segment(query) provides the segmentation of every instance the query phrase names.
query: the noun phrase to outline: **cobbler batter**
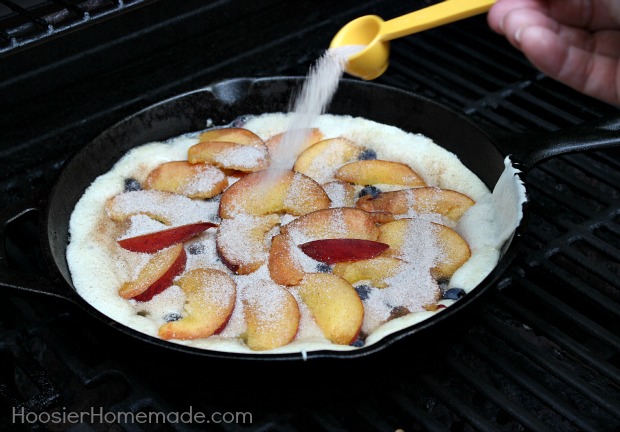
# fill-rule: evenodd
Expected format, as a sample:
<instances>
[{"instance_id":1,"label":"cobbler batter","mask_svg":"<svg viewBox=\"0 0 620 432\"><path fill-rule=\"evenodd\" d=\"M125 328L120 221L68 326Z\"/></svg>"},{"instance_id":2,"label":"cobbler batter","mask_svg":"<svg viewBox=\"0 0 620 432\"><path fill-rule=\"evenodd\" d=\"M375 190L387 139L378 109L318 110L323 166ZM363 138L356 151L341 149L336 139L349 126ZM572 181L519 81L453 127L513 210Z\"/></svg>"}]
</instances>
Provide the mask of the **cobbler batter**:
<instances>
[{"instance_id":1,"label":"cobbler batter","mask_svg":"<svg viewBox=\"0 0 620 432\"><path fill-rule=\"evenodd\" d=\"M149 256L120 249L117 243L118 238L133 236L193 222L218 221L218 200L194 200L180 196L179 201L187 204L169 208L171 225L165 225L144 215L132 216L129 226L120 227L108 218L104 209L107 199L123 192L128 178L143 183L150 171L165 162L187 159L188 148L197 143L199 134L191 134L164 142L146 144L130 151L107 173L96 179L77 204L70 221L70 243L66 252L74 286L82 297L105 315L135 330L157 337L159 327L172 317L182 315L185 296L182 290L174 285L147 302L123 299L118 294L119 285L134 278ZM438 215L420 215L428 222L439 222L452 227L470 246L471 257L451 278L446 288L457 287L468 292L476 287L497 264L501 247L519 223L524 190L509 162L494 194L452 154L422 135L407 133L394 127L359 118L326 114L319 117L315 125L325 138L344 137L376 153L378 159L405 163L421 176L429 186L455 190L472 198L475 203L456 224ZM221 333L205 339L172 341L178 343L216 351L260 353L249 349L240 337L244 331L243 307L241 301L245 289L271 279L266 264L250 275L233 275L220 260L215 245L216 229L211 229L185 244L188 257L186 270L201 267L221 269L232 276L237 286L237 305L227 325ZM417 311L385 323L386 297L398 297L387 288L365 299L365 313L362 331L366 334L365 345L373 344L389 334L419 322L441 311ZM353 350L355 346L334 344L325 338L302 301L298 299L301 315L299 330L295 340L288 345L265 352L272 353L306 352L320 349L339 350ZM287 114L275 113L247 118L243 127L257 134L264 140L286 130L289 118ZM326 189L334 207L340 206L342 199L337 186ZM281 217L282 226L294 218L288 214ZM448 306L455 300L440 300L441 304ZM384 191L390 190L389 185L375 185ZM270 234L275 235L278 231L277 226ZM237 179L229 177L229 184ZM407 284L406 278L399 283Z\"/></svg>"}]
</instances>

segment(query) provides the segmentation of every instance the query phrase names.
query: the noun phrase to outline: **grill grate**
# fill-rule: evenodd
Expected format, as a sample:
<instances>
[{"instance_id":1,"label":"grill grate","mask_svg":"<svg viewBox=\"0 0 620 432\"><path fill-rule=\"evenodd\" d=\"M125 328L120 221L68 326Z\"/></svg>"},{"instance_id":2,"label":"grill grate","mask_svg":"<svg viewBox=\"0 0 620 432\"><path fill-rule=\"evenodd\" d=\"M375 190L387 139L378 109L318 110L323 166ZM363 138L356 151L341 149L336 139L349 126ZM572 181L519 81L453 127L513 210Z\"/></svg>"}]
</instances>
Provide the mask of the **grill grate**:
<instances>
[{"instance_id":1,"label":"grill grate","mask_svg":"<svg viewBox=\"0 0 620 432\"><path fill-rule=\"evenodd\" d=\"M532 199L529 229L521 252L496 291L475 316L473 325L455 331L456 342L436 354L438 360L413 369L406 357L394 364L380 364L370 370L332 364L309 377L284 375L285 366L277 365L265 378L224 368L200 377L187 376L184 370L196 370L196 365L177 366L173 355L154 359L136 351L134 341L127 340L59 301L25 297L0 290L0 361L7 366L0 375L0 406L4 415L17 405L36 412L80 411L96 405L113 412L180 412L191 407L200 412L248 411L253 413L253 424L219 424L211 430L340 431L492 431L611 431L620 429L620 151L612 150L559 157L545 162L527 174ZM265 1L259 8L249 1L233 0L207 6L196 0L183 2L107 2L132 21L151 25L121 40L108 41L111 52L127 48L122 65L106 54L107 46L91 47L102 54L99 71L90 71L87 57L33 69L29 74L0 79L0 91L8 93L14 113L0 119L4 135L0 143L0 205L7 206L51 183L65 159L105 126L154 101L231 76L304 74L341 24L369 12L389 19L429 2L420 0L410 5L382 0L329 2L331 20L316 2ZM616 113L616 109L574 92L538 73L522 56L487 28L481 17L393 42L391 67L377 82L414 90L471 116L485 126L518 132L549 131ZM8 245L19 257L16 264L30 270L40 265L38 255L30 250L36 217L12 227ZM90 425L78 430L154 430L144 425ZM6 54L5 59L22 59L21 54L38 51L46 38L22 46L19 55ZM15 88L39 81L45 86L22 96ZM264 47L249 42L228 28L242 28ZM417 356L430 355L436 347L406 347ZM196 430L188 425L160 425L156 430ZM75 85L68 85L75 70L87 71ZM11 430L10 416L0 417L0 430ZM46 17L40 4L30 11L36 18ZM169 366L158 370L143 367L151 361ZM63 36L68 42L86 33L82 30ZM121 18L111 12L101 29ZM67 110L59 101L68 95L74 106ZM270 385L277 394L262 393L260 383ZM159 44L157 51L139 50L150 42ZM18 18L12 13L0 18L0 24ZM56 82L45 78L51 69L59 76ZM291 46L291 42L308 47L303 53ZM209 48L206 60L195 54ZM124 11L141 3L146 7ZM225 40L220 48L213 40Z\"/></svg>"},{"instance_id":2,"label":"grill grate","mask_svg":"<svg viewBox=\"0 0 620 432\"><path fill-rule=\"evenodd\" d=\"M107 17L141 5L147 0L93 0L85 1L67 0L37 1L0 0L0 56L47 40L69 31L77 30Z\"/></svg>"}]
</instances>

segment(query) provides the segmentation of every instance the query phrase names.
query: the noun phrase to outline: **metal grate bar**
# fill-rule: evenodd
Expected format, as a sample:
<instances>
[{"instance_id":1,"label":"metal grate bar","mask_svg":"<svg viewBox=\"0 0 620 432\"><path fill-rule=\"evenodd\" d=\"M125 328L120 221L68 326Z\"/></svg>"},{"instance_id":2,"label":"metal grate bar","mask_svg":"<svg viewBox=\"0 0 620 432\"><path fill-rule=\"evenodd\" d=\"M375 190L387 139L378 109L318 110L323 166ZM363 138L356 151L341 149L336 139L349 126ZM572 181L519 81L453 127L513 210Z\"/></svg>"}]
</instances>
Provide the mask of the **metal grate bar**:
<instances>
[{"instance_id":1,"label":"metal grate bar","mask_svg":"<svg viewBox=\"0 0 620 432\"><path fill-rule=\"evenodd\" d=\"M425 62L431 63L427 66L432 75L437 75L460 87L463 93L467 92L475 94L469 99L476 99L482 97L489 91L500 87L504 84L502 80L484 71L483 67L476 68L468 67L466 58L459 58L457 52L441 49L442 42L429 33L426 37L420 38L415 44L415 50L420 52L420 57L425 58ZM477 76L476 82L472 82L468 77L469 73ZM447 47L455 49L458 47L447 45Z\"/></svg>"},{"instance_id":2,"label":"metal grate bar","mask_svg":"<svg viewBox=\"0 0 620 432\"><path fill-rule=\"evenodd\" d=\"M609 244L596 237L585 235L579 240L569 243L573 246L582 243L587 244L590 248L595 250L601 254L590 258L583 253L579 248L573 247L568 248L562 252L562 255L570 259L574 264L576 268L586 269L595 276L601 279L612 287L618 276L607 267L607 261L603 261L599 259L600 255L604 255L608 259L619 255L620 251ZM613 301L608 298L607 301Z\"/></svg>"},{"instance_id":3,"label":"metal grate bar","mask_svg":"<svg viewBox=\"0 0 620 432\"><path fill-rule=\"evenodd\" d=\"M614 190L618 197L618 185L620 185L620 164L615 160L607 158L609 157L601 158L591 152L587 154L574 154L569 157L563 157L562 161L573 166L584 173L584 178L588 178L589 184L593 179L601 183Z\"/></svg>"},{"instance_id":4,"label":"metal grate bar","mask_svg":"<svg viewBox=\"0 0 620 432\"><path fill-rule=\"evenodd\" d=\"M617 411L617 406L611 401L608 394L603 394L581 378L577 376L558 361L538 350L525 340L516 338L512 329L508 329L505 324L498 319L494 317L494 312L482 314L482 319L491 330L495 334L529 359L547 371L550 375L555 377L588 398L613 415L620 418L620 412Z\"/></svg>"},{"instance_id":5,"label":"metal grate bar","mask_svg":"<svg viewBox=\"0 0 620 432\"><path fill-rule=\"evenodd\" d=\"M589 155L598 162L607 164L611 167L616 171L620 170L620 158L613 156L618 154L616 148L616 153L609 152L594 152ZM617 172L613 173L614 178L619 178Z\"/></svg>"},{"instance_id":6,"label":"metal grate bar","mask_svg":"<svg viewBox=\"0 0 620 432\"><path fill-rule=\"evenodd\" d=\"M89 14L83 6L79 4L70 3L69 1L65 0L51 0L54 2L61 5L68 10L76 14L76 15L80 15L86 18L90 15Z\"/></svg>"},{"instance_id":7,"label":"metal grate bar","mask_svg":"<svg viewBox=\"0 0 620 432\"><path fill-rule=\"evenodd\" d=\"M17 17L13 16L0 21L0 34L9 42L9 46L0 46L0 54L7 54L18 48L23 48L32 44L46 41L70 30L75 30L96 20L121 12L142 4L146 4L155 0L98 0L74 4L66 0L54 0L37 10L41 16L36 15L32 10L21 7L10 0L0 0L4 4L19 14Z\"/></svg>"},{"instance_id":8,"label":"metal grate bar","mask_svg":"<svg viewBox=\"0 0 620 432\"><path fill-rule=\"evenodd\" d=\"M608 311L617 317L620 317L620 305L612 301L610 298L598 291L592 290L590 285L575 277L575 275L567 271L561 267L549 261L545 266L545 271L549 272L552 275L557 277L561 284L563 284L568 288L578 293L590 301L595 303L598 308Z\"/></svg>"},{"instance_id":9,"label":"metal grate bar","mask_svg":"<svg viewBox=\"0 0 620 432\"><path fill-rule=\"evenodd\" d=\"M396 405L406 413L414 418L422 426L424 431L431 432L446 432L446 427L430 416L431 414L418 407L419 406L404 395L399 394L399 397L390 397L390 401ZM402 429L408 430L408 428L404 428Z\"/></svg>"},{"instance_id":10,"label":"metal grate bar","mask_svg":"<svg viewBox=\"0 0 620 432\"><path fill-rule=\"evenodd\" d=\"M531 109L521 105L521 101L517 100L524 91L525 88L529 87L530 83L521 83L517 88L498 108L497 113L518 123L520 126L519 130L524 131L549 131L557 129L558 127L556 123L532 114Z\"/></svg>"},{"instance_id":11,"label":"metal grate bar","mask_svg":"<svg viewBox=\"0 0 620 432\"><path fill-rule=\"evenodd\" d=\"M0 2L15 12L21 15L34 24L44 29L52 29L51 25L43 19L32 14L29 10L24 8L9 0L0 0Z\"/></svg>"},{"instance_id":12,"label":"metal grate bar","mask_svg":"<svg viewBox=\"0 0 620 432\"><path fill-rule=\"evenodd\" d=\"M605 328L581 313L565 304L561 299L550 294L528 279L518 279L518 290L527 290L528 296L533 296L539 301L543 303L545 308L551 311L554 311L562 316L567 321L575 325L583 332L593 338L598 339L611 347L617 351L620 351L620 337Z\"/></svg>"},{"instance_id":13,"label":"metal grate bar","mask_svg":"<svg viewBox=\"0 0 620 432\"><path fill-rule=\"evenodd\" d=\"M605 360L600 358L596 353L580 344L574 337L571 337L559 329L548 320L543 318L539 315L532 313L529 309L506 297L502 297L498 301L501 305L522 318L527 322L529 326L534 327L536 332L544 335L559 345L564 349L584 361L589 365L597 369L597 371L619 384L620 384L620 371L616 368L612 366Z\"/></svg>"},{"instance_id":14,"label":"metal grate bar","mask_svg":"<svg viewBox=\"0 0 620 432\"><path fill-rule=\"evenodd\" d=\"M489 431L487 432L498 430L496 426L492 424L489 420L480 415L475 409L463 400L457 397L450 391L448 387L443 386L434 376L424 374L419 377L421 381L434 395L436 397L453 410L475 428L482 431Z\"/></svg>"},{"instance_id":15,"label":"metal grate bar","mask_svg":"<svg viewBox=\"0 0 620 432\"><path fill-rule=\"evenodd\" d=\"M457 360L452 357L448 357L447 363L453 371L460 375L462 379L466 381L468 385L474 388L514 418L518 422L531 430L542 432L550 429L545 425L536 419L527 408L520 406L511 400L503 393L496 388L481 376L477 374L472 370L467 368Z\"/></svg>"},{"instance_id":16,"label":"metal grate bar","mask_svg":"<svg viewBox=\"0 0 620 432\"><path fill-rule=\"evenodd\" d=\"M548 173L539 169L536 173L536 177L535 181L528 181L528 186L531 193L536 191L536 196L534 200L537 205L543 205L547 207L553 206L558 211L562 211L567 214L557 216L552 211L548 216L555 218L553 225L558 225L568 232L576 223L569 223L567 217L575 218L577 214L580 218L580 223L588 219L592 212L592 208L580 204L578 197L570 191L564 191L563 196L564 199L560 202L558 200L558 194L557 185L555 181L555 176L546 174ZM545 185L554 185L553 189Z\"/></svg>"},{"instance_id":17,"label":"metal grate bar","mask_svg":"<svg viewBox=\"0 0 620 432\"><path fill-rule=\"evenodd\" d=\"M538 170L545 173L549 178L553 178L559 188L569 188L571 194L582 199L576 200L574 208L581 213L589 215L593 213L591 203L596 202L600 203L600 208L609 207L613 199L614 195L619 196L617 189L605 183L591 180L587 184L579 180L586 176L583 172L577 168L565 162L563 158L559 158L541 165ZM551 167L561 168L552 171ZM563 197L562 203L567 200ZM559 201L557 197L555 199Z\"/></svg>"},{"instance_id":18,"label":"metal grate bar","mask_svg":"<svg viewBox=\"0 0 620 432\"><path fill-rule=\"evenodd\" d=\"M555 130L561 127L576 124L581 122L581 117L556 105L547 98L544 98L534 94L530 90L531 86L528 86L527 91L523 91L515 92L511 99L520 99L512 102L515 103L529 111L531 117L533 114L540 119L545 119L546 123L553 125L553 128L545 128L545 130Z\"/></svg>"},{"instance_id":19,"label":"metal grate bar","mask_svg":"<svg viewBox=\"0 0 620 432\"><path fill-rule=\"evenodd\" d=\"M461 57L462 68L475 69L475 73L482 73L483 79L488 82L498 83L502 86L514 82L522 80L524 75L531 75L530 65L521 56L515 55L514 51L503 50L498 46L497 41L504 43L503 39L489 32L488 37L483 37L458 26L452 26L440 35L442 39L450 40L450 45L454 50L451 54ZM449 35L445 34L449 31Z\"/></svg>"},{"instance_id":20,"label":"metal grate bar","mask_svg":"<svg viewBox=\"0 0 620 432\"><path fill-rule=\"evenodd\" d=\"M466 342L470 348L478 353L494 368L501 373L509 377L522 387L523 391L531 392L537 398L547 405L552 409L578 427L584 430L596 430L597 428L575 410L572 405L558 398L556 393L544 386L537 380L532 378L522 370L515 367L512 360L499 352L493 352L480 342L469 337ZM529 418L524 417L525 421L518 417L521 422L531 430L537 431L546 429L546 427L540 427L535 423L531 423Z\"/></svg>"},{"instance_id":21,"label":"metal grate bar","mask_svg":"<svg viewBox=\"0 0 620 432\"><path fill-rule=\"evenodd\" d=\"M17 400L17 395L12 393L6 384L0 385L0 395L9 397L11 398L15 408L19 409L23 408L27 411L34 411L39 412L50 407L58 401L60 397L60 390L54 385L49 376L32 354L19 340L23 340L24 336L13 333L3 335L3 340L9 342L5 351L11 351L13 358L13 363L12 367L15 369L19 368L28 378L35 387L37 394L29 395L25 398L21 400ZM3 367L9 367L9 365L3 365ZM17 377L18 372L14 371Z\"/></svg>"},{"instance_id":22,"label":"metal grate bar","mask_svg":"<svg viewBox=\"0 0 620 432\"><path fill-rule=\"evenodd\" d=\"M589 120L613 113L613 108L610 112L610 106L594 99L588 97L560 83L541 75L541 79L536 81L528 88L528 92L534 95L539 99L548 101L554 106L553 110L562 110L571 113L583 121Z\"/></svg>"},{"instance_id":23,"label":"metal grate bar","mask_svg":"<svg viewBox=\"0 0 620 432\"><path fill-rule=\"evenodd\" d=\"M392 67L393 71L402 76L405 81L410 81L418 83L429 89L443 98L460 107L464 106L469 102L469 98L449 89L445 89L445 83L439 81L435 75L430 73L435 66L434 62L425 55L415 62L416 68L412 68L407 64L400 61Z\"/></svg>"}]
</instances>

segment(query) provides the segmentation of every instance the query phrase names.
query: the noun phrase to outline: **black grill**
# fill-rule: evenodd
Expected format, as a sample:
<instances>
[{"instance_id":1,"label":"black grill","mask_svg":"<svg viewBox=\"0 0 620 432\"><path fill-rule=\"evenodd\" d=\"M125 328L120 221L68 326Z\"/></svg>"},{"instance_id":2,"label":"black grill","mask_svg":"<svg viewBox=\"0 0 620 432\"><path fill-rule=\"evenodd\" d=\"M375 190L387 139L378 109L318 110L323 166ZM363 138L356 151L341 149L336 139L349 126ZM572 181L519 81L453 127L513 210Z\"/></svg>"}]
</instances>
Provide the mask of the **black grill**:
<instances>
[{"instance_id":1,"label":"black grill","mask_svg":"<svg viewBox=\"0 0 620 432\"><path fill-rule=\"evenodd\" d=\"M44 424L16 425L10 422L14 408L36 413L87 411L94 407L110 412L202 412L251 411L252 424L211 424L207 430L238 431L371 431L524 431L620 431L620 153L614 149L553 158L532 170L527 178L532 198L529 228L521 251L489 299L475 312L472 324L456 330L448 347L406 345L407 354L397 345L371 367L326 362L307 369L278 365L233 369L205 360L181 366L171 353L137 352L134 343L63 301L5 290L0 291L0 399L2 403L1 430L45 430ZM0 90L3 111L0 120L0 203L3 208L26 199L43 198L65 160L104 128L152 102L226 78L242 76L304 75L341 26L355 17L373 13L389 19L433 2L352 1L217 1L44 1L20 9L16 0L0 11ZM419 92L468 115L486 127L518 132L550 131L617 113L617 109L579 94L542 75L500 37L490 32L482 16L392 42L391 68L377 82ZM37 214L29 214L4 228L11 266L35 272L46 271L38 250ZM139 425L55 425L56 430L198 430L197 425L177 424ZM410 358L432 357L432 362L410 362Z\"/></svg>"},{"instance_id":2,"label":"black grill","mask_svg":"<svg viewBox=\"0 0 620 432\"><path fill-rule=\"evenodd\" d=\"M93 24L109 16L114 16L132 8L140 6L149 2L144 0L93 0L87 1L65 0L43 1L19 1L3 0L0 4L0 15L4 23L0 32L0 54L12 53L20 49L29 47L39 42L46 42L50 39L75 29L80 29L88 25Z\"/></svg>"}]
</instances>

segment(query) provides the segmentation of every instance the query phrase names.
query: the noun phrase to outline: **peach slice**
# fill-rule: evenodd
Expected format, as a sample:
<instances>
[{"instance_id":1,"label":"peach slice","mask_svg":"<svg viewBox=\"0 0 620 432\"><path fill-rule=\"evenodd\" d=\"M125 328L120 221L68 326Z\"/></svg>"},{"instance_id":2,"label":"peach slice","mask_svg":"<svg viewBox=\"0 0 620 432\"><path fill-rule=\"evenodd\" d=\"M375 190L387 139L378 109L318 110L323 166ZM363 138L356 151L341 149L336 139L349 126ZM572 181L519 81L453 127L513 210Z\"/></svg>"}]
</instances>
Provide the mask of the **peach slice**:
<instances>
[{"instance_id":1,"label":"peach slice","mask_svg":"<svg viewBox=\"0 0 620 432\"><path fill-rule=\"evenodd\" d=\"M472 199L461 193L451 190L432 187L421 187L417 188L380 193L374 198L370 195L366 195L358 199L356 206L369 212L382 211L389 212L396 215L406 214L411 210L423 214L434 213L443 215L454 221L458 221L463 214L475 203Z\"/></svg>"},{"instance_id":2,"label":"peach slice","mask_svg":"<svg viewBox=\"0 0 620 432\"><path fill-rule=\"evenodd\" d=\"M191 164L186 161L174 161L161 164L149 173L145 183L146 189L152 189L180 194L192 198L210 198L222 192L228 185L228 181L225 175L220 169L208 164Z\"/></svg>"},{"instance_id":3,"label":"peach slice","mask_svg":"<svg viewBox=\"0 0 620 432\"><path fill-rule=\"evenodd\" d=\"M268 262L268 269L272 280L281 285L290 286L297 285L304 278L305 273L302 265L296 257L295 250L297 247L290 236L285 234L278 234L272 238L271 246L269 251Z\"/></svg>"},{"instance_id":4,"label":"peach slice","mask_svg":"<svg viewBox=\"0 0 620 432\"><path fill-rule=\"evenodd\" d=\"M373 220L377 225L381 225L396 220L395 216L391 213L386 211L372 211L374 212L370 212L370 214Z\"/></svg>"},{"instance_id":5,"label":"peach slice","mask_svg":"<svg viewBox=\"0 0 620 432\"><path fill-rule=\"evenodd\" d=\"M231 183L230 180L232 178L233 182L238 180L242 178L248 174L247 172L240 171L232 169L222 169L222 171L229 179L229 183Z\"/></svg>"},{"instance_id":6,"label":"peach slice","mask_svg":"<svg viewBox=\"0 0 620 432\"><path fill-rule=\"evenodd\" d=\"M208 163L224 169L232 169L247 172L254 172L266 169L269 165L269 158L266 146L263 144L259 147L231 142L201 142L196 144L188 149L188 160L190 164L204 163Z\"/></svg>"},{"instance_id":7,"label":"peach slice","mask_svg":"<svg viewBox=\"0 0 620 432\"><path fill-rule=\"evenodd\" d=\"M314 144L302 152L298 157L294 165L293 170L304 174L320 183L326 182L332 178L334 173L340 166L357 158L357 156L365 149L348 139L340 137L320 141Z\"/></svg>"},{"instance_id":8,"label":"peach slice","mask_svg":"<svg viewBox=\"0 0 620 432\"><path fill-rule=\"evenodd\" d=\"M356 201L356 194L355 187L350 183L339 180L332 181L322 184L323 188L328 195L332 202L332 207L355 207Z\"/></svg>"},{"instance_id":9,"label":"peach slice","mask_svg":"<svg viewBox=\"0 0 620 432\"><path fill-rule=\"evenodd\" d=\"M454 273L459 268L471 257L471 251L467 243L457 232L450 228L443 225L437 224L440 228L438 234L439 241L442 247L442 251L444 255L444 260L431 269L431 273L436 280L445 280L450 278Z\"/></svg>"},{"instance_id":10,"label":"peach slice","mask_svg":"<svg viewBox=\"0 0 620 432\"><path fill-rule=\"evenodd\" d=\"M374 258L352 262L343 262L335 264L332 270L334 274L341 277L351 284L368 279L376 288L384 288L388 286L384 279L394 276L405 268L406 263L400 259L383 256L379 256Z\"/></svg>"},{"instance_id":11,"label":"peach slice","mask_svg":"<svg viewBox=\"0 0 620 432\"><path fill-rule=\"evenodd\" d=\"M353 287L345 280L332 274L322 273L310 273L305 276L299 286L298 291L301 298L308 307L314 319L323 332L325 337L336 344L349 344L355 341L360 331L364 315L364 305Z\"/></svg>"},{"instance_id":12,"label":"peach slice","mask_svg":"<svg viewBox=\"0 0 620 432\"><path fill-rule=\"evenodd\" d=\"M148 301L154 296L160 293L172 285L174 278L184 271L187 258L186 253L182 244L178 244L154 254L140 271L136 279L132 281L126 282L121 286L118 292L120 296L126 299L133 299L139 301Z\"/></svg>"},{"instance_id":13,"label":"peach slice","mask_svg":"<svg viewBox=\"0 0 620 432\"><path fill-rule=\"evenodd\" d=\"M294 131L294 133L298 133L303 136L303 143L295 156L296 157L302 152L306 149L311 146L315 143L323 139L323 135L321 131L317 128L308 128L306 129L299 129ZM276 152L279 146L281 145L285 132L274 135L265 141L269 154L272 155Z\"/></svg>"},{"instance_id":14,"label":"peach slice","mask_svg":"<svg viewBox=\"0 0 620 432\"><path fill-rule=\"evenodd\" d=\"M307 255L316 260L327 264L331 264L348 261L356 261L369 259L375 257L383 252L389 247L387 244L370 240L346 238L326 239L316 240L304 243L299 246L302 251Z\"/></svg>"},{"instance_id":15,"label":"peach slice","mask_svg":"<svg viewBox=\"0 0 620 432\"><path fill-rule=\"evenodd\" d=\"M244 128L219 128L206 131L200 135L198 143L188 149L188 160L190 164L203 163L209 163L225 169L230 169L248 172L254 172L267 168L269 164L268 152L264 142L258 135Z\"/></svg>"},{"instance_id":16,"label":"peach slice","mask_svg":"<svg viewBox=\"0 0 620 432\"><path fill-rule=\"evenodd\" d=\"M238 214L248 214L258 216L274 213L286 213L298 216L317 210L329 207L331 203L330 199L320 185L310 178L302 174L289 171L277 171L266 170L249 174L237 181L223 193L220 201L219 216L225 219L231 218Z\"/></svg>"},{"instance_id":17,"label":"peach slice","mask_svg":"<svg viewBox=\"0 0 620 432\"><path fill-rule=\"evenodd\" d=\"M394 185L399 185L411 187L426 186L426 184L422 178L406 164L382 160L374 159L372 160L362 160L349 163L341 167L336 171L335 176L338 179L359 185L389 184Z\"/></svg>"},{"instance_id":18,"label":"peach slice","mask_svg":"<svg viewBox=\"0 0 620 432\"><path fill-rule=\"evenodd\" d=\"M297 333L301 316L297 302L293 295L283 287L266 280L262 280L246 287L243 294L244 316L247 328L245 341L251 350L267 350L286 345L294 339Z\"/></svg>"},{"instance_id":19,"label":"peach slice","mask_svg":"<svg viewBox=\"0 0 620 432\"><path fill-rule=\"evenodd\" d=\"M280 223L280 217L275 214L257 217L242 215L232 219L224 219L221 224L216 237L216 245L217 251L224 264L233 272L244 275L252 273L265 263L268 257L268 243L266 239L266 233Z\"/></svg>"},{"instance_id":20,"label":"peach slice","mask_svg":"<svg viewBox=\"0 0 620 432\"><path fill-rule=\"evenodd\" d=\"M281 233L289 233L297 240L298 237L303 239L299 243L318 239L339 238L352 238L368 240L376 240L379 234L379 230L375 223L371 214L363 210L355 208L332 208L328 209L323 209L312 212L300 217L281 227Z\"/></svg>"},{"instance_id":21,"label":"peach slice","mask_svg":"<svg viewBox=\"0 0 620 432\"><path fill-rule=\"evenodd\" d=\"M230 142L250 146L260 147L264 144L262 139L252 131L243 128L227 127L219 128L210 129L202 133L199 137L199 142Z\"/></svg>"},{"instance_id":22,"label":"peach slice","mask_svg":"<svg viewBox=\"0 0 620 432\"><path fill-rule=\"evenodd\" d=\"M153 253L178 243L181 243L201 233L211 227L216 227L216 224L209 222L200 222L167 229L138 236L118 240L117 243L124 249L136 252L149 253Z\"/></svg>"},{"instance_id":23,"label":"peach slice","mask_svg":"<svg viewBox=\"0 0 620 432\"><path fill-rule=\"evenodd\" d=\"M167 225L193 223L211 219L213 210L211 203L200 200L194 200L182 195L155 190L140 190L121 193L108 199L105 205L105 209L109 218L118 222L124 221L132 216L140 214L146 215ZM179 212L180 207L185 211ZM187 215L192 215L188 219Z\"/></svg>"},{"instance_id":24,"label":"peach slice","mask_svg":"<svg viewBox=\"0 0 620 432\"><path fill-rule=\"evenodd\" d=\"M222 271L214 269L196 268L188 272L178 279L176 283L186 294L183 317L179 320L165 323L158 329L159 336L163 339L179 339L183 340L205 338L217 333L223 329L231 316L235 305L236 291L236 285L232 278Z\"/></svg>"},{"instance_id":25,"label":"peach slice","mask_svg":"<svg viewBox=\"0 0 620 432\"><path fill-rule=\"evenodd\" d=\"M449 279L454 273L459 268L470 258L471 254L468 244L456 231L443 225L423 220L406 218L387 223L379 227L380 231L378 241L389 244L390 248L383 255L402 259L408 262L417 262L423 265L428 265L434 278L438 280Z\"/></svg>"},{"instance_id":26,"label":"peach slice","mask_svg":"<svg viewBox=\"0 0 620 432\"><path fill-rule=\"evenodd\" d=\"M280 228L280 234L275 236L272 240L272 244L269 252L268 267L272 279L280 284L290 286L298 284L308 271L304 271L303 258L310 259L302 253L297 245L315 240L339 238L370 240L376 240L379 235L379 229L375 224L371 214L362 210L354 208L335 208L333 209L324 209L309 213L296 219Z\"/></svg>"}]
</instances>

